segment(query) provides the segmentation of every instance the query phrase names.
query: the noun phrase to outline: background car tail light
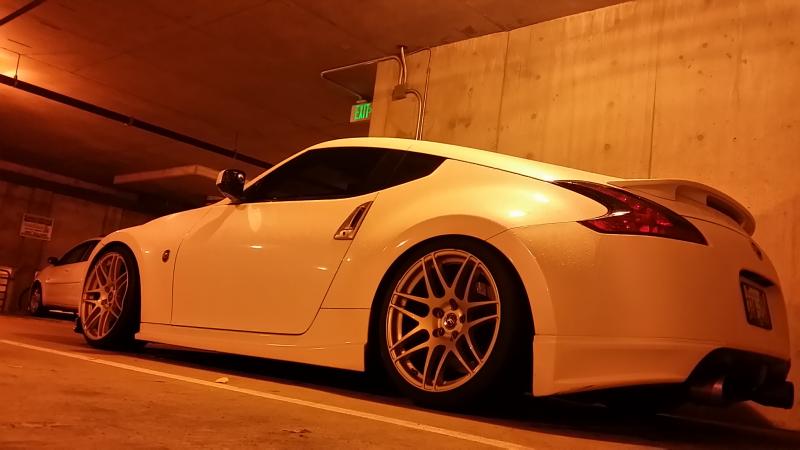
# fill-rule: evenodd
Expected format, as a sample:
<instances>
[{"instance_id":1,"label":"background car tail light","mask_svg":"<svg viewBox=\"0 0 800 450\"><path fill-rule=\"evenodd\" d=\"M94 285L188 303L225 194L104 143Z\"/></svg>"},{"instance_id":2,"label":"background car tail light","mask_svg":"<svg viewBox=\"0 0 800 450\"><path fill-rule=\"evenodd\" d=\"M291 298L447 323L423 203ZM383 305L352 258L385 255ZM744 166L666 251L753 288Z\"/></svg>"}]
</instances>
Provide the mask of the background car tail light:
<instances>
[{"instance_id":1,"label":"background car tail light","mask_svg":"<svg viewBox=\"0 0 800 450\"><path fill-rule=\"evenodd\" d=\"M680 240L707 245L707 241L698 229L687 220L681 216L661 205L618 188L590 182L580 181L556 181L554 184L586 196L602 204L608 208L608 214L597 218L578 222L600 233L619 234L648 235Z\"/></svg>"}]
</instances>

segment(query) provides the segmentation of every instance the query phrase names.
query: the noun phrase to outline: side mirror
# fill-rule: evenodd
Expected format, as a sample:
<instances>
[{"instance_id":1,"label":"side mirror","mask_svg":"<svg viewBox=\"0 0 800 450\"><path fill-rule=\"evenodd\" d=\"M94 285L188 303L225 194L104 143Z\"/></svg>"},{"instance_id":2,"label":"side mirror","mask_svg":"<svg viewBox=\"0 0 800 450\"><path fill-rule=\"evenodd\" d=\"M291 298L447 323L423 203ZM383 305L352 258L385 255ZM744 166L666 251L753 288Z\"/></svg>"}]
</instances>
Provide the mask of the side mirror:
<instances>
[{"instance_id":1,"label":"side mirror","mask_svg":"<svg viewBox=\"0 0 800 450\"><path fill-rule=\"evenodd\" d=\"M241 200L246 177L245 172L234 169L227 169L220 172L217 178L216 185L221 194L222 194L227 198L235 202Z\"/></svg>"},{"instance_id":2,"label":"side mirror","mask_svg":"<svg viewBox=\"0 0 800 450\"><path fill-rule=\"evenodd\" d=\"M52 256L47 258L47 263L51 265L57 265L59 261L60 260L56 257Z\"/></svg>"}]
</instances>

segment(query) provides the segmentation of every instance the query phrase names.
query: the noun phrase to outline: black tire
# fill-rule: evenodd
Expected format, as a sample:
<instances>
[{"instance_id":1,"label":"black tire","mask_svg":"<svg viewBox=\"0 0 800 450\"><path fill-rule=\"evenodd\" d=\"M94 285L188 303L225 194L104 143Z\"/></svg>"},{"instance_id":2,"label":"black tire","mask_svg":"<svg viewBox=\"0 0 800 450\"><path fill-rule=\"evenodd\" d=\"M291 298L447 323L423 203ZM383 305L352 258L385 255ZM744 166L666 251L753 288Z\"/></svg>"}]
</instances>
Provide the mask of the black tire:
<instances>
[{"instance_id":1,"label":"black tire","mask_svg":"<svg viewBox=\"0 0 800 450\"><path fill-rule=\"evenodd\" d=\"M31 287L29 297L29 311L31 315L38 316L42 316L46 314L47 310L43 303L42 290L40 285L37 283Z\"/></svg>"},{"instance_id":2,"label":"black tire","mask_svg":"<svg viewBox=\"0 0 800 450\"><path fill-rule=\"evenodd\" d=\"M532 320L527 298L515 269L497 250L478 240L462 237L447 237L426 243L410 251L395 267L379 298L378 313L373 316L376 342L383 368L395 385L414 402L426 406L445 409L462 408L493 403L528 390L531 382L532 347L533 333ZM467 381L455 388L437 392L425 390L405 379L391 359L387 334L388 314L394 291L409 270L417 264L420 259L432 252L450 250L463 251L477 257L490 272L499 294L500 318L493 347L483 355L484 361Z\"/></svg>"},{"instance_id":3,"label":"black tire","mask_svg":"<svg viewBox=\"0 0 800 450\"><path fill-rule=\"evenodd\" d=\"M82 327L81 331L87 343L94 347L108 349L120 349L125 350L138 347L134 336L139 331L140 319L140 282L138 268L134 256L126 247L115 245L103 250L98 254L88 270L84 285L84 291L78 313ZM89 283L98 263L102 262L104 257L119 255L124 262L128 276L128 284L122 299L122 304L120 316L102 336L91 336L92 332L87 329L87 313L92 311L83 299L89 287Z\"/></svg>"}]
</instances>

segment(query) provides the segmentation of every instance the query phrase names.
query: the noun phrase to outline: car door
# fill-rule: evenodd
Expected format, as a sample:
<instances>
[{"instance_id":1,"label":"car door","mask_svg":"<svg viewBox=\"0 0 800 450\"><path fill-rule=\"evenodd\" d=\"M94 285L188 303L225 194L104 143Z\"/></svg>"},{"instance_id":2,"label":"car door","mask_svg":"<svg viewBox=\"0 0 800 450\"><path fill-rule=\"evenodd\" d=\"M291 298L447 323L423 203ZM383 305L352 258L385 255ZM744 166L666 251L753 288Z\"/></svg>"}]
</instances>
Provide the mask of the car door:
<instances>
[{"instance_id":1,"label":"car door","mask_svg":"<svg viewBox=\"0 0 800 450\"><path fill-rule=\"evenodd\" d=\"M66 278L66 282L63 286L63 303L60 305L72 309L76 309L80 306L80 302L85 278L89 263L88 258L100 240L91 240L83 244L83 253L77 262L71 264Z\"/></svg>"},{"instance_id":2,"label":"car door","mask_svg":"<svg viewBox=\"0 0 800 450\"><path fill-rule=\"evenodd\" d=\"M334 237L342 226L353 223L356 229L368 212L368 205L377 197L375 181L390 163L392 151L368 148L313 149L281 165L246 189L242 201L237 204L216 205L183 240L178 251L174 275L172 325L299 335L308 329L352 240L353 234Z\"/></svg>"},{"instance_id":3,"label":"car door","mask_svg":"<svg viewBox=\"0 0 800 450\"><path fill-rule=\"evenodd\" d=\"M83 274L80 270L80 266L81 260L90 244L89 242L84 242L74 247L68 251L59 259L57 263L43 272L45 275L43 281L44 285L43 294L43 298L48 306L66 306L75 304L74 299L70 300L70 296L74 291L76 286L82 283L83 279Z\"/></svg>"}]
</instances>

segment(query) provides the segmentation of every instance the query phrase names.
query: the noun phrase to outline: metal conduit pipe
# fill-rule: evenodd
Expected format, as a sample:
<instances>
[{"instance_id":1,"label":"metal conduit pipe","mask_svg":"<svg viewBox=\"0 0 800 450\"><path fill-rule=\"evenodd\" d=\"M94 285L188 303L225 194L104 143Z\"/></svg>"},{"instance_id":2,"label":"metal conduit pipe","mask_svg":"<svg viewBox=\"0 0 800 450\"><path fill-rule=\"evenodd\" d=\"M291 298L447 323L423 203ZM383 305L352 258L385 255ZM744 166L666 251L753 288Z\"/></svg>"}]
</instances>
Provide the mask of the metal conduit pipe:
<instances>
[{"instance_id":1,"label":"metal conduit pipe","mask_svg":"<svg viewBox=\"0 0 800 450\"><path fill-rule=\"evenodd\" d=\"M0 19L0 26L4 25L9 22L13 20L35 8L42 4L46 0L32 0L6 16Z\"/></svg>"},{"instance_id":2,"label":"metal conduit pipe","mask_svg":"<svg viewBox=\"0 0 800 450\"><path fill-rule=\"evenodd\" d=\"M418 104L418 108L414 139L416 140L420 140L422 135L422 125L424 117L424 102L423 95L416 89L408 88L407 83L407 65L405 51L405 46L400 46L401 74L402 82L395 88L402 88L402 98L409 94L413 95L416 97ZM399 95L397 98L401 98Z\"/></svg>"},{"instance_id":3,"label":"metal conduit pipe","mask_svg":"<svg viewBox=\"0 0 800 450\"><path fill-rule=\"evenodd\" d=\"M401 80L398 84L407 84L407 65L405 53L405 46L400 46L401 73Z\"/></svg>"},{"instance_id":4,"label":"metal conduit pipe","mask_svg":"<svg viewBox=\"0 0 800 450\"><path fill-rule=\"evenodd\" d=\"M416 89L407 87L407 75L408 71L406 61L405 47L401 45L400 49L402 70L401 71L403 79L402 84L395 88L402 87L404 90L403 94L410 94L415 96L418 102L418 109L417 120L415 130L415 140L421 140L423 135L425 114L429 81L430 70L431 52L430 48L420 50L411 54L423 51L428 51L428 61L426 67L426 72L425 83L422 94ZM400 98L399 95L396 99Z\"/></svg>"},{"instance_id":5,"label":"metal conduit pipe","mask_svg":"<svg viewBox=\"0 0 800 450\"><path fill-rule=\"evenodd\" d=\"M419 50L428 52L428 60L426 66L426 74L423 94L421 98L421 106L419 110L417 126L416 139L421 140L423 136L425 115L427 103L427 96L429 87L430 71L430 66L432 53L430 48Z\"/></svg>"},{"instance_id":6,"label":"metal conduit pipe","mask_svg":"<svg viewBox=\"0 0 800 450\"><path fill-rule=\"evenodd\" d=\"M424 115L424 96L416 89L407 89L406 93L410 94L416 97L418 103L418 107L417 120L415 131L415 140L420 140L422 136L422 130Z\"/></svg>"},{"instance_id":7,"label":"metal conduit pipe","mask_svg":"<svg viewBox=\"0 0 800 450\"><path fill-rule=\"evenodd\" d=\"M272 164L257 158L242 154L234 150L229 149L147 122L132 117L121 113L38 86L10 77L0 74L0 83L62 104L66 105L133 127L170 139L196 147L206 151L264 168L271 168Z\"/></svg>"}]
</instances>

